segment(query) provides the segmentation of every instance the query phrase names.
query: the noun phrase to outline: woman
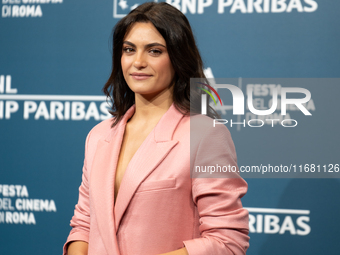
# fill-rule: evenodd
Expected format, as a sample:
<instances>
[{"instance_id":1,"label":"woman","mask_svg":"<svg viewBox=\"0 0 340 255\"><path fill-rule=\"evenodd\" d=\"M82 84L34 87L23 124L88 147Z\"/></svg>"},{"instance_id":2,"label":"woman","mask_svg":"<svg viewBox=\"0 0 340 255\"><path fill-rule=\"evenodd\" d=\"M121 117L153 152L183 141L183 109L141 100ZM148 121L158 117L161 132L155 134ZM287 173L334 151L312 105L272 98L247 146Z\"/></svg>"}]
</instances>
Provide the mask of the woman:
<instances>
[{"instance_id":1,"label":"woman","mask_svg":"<svg viewBox=\"0 0 340 255\"><path fill-rule=\"evenodd\" d=\"M207 117L193 117L204 127L205 135L199 134L197 141L190 143L190 110L189 87L190 77L204 77L201 59L189 24L185 16L175 8L165 3L145 3L131 12L116 25L113 37L113 66L111 75L103 90L112 100L112 119L104 121L93 128L87 137L82 182L79 191L79 200L70 224L73 228L64 247L64 254L128 255L161 254L175 255L188 254L245 254L248 244L248 213L242 206L240 199L247 191L247 185L242 178L190 178L190 163L194 165L203 165L208 162L204 154L209 149L209 158L216 163L236 164L236 153L229 133L224 126L213 129L208 125ZM212 148L210 142L216 142ZM193 154L190 158L190 146Z\"/></svg>"}]
</instances>

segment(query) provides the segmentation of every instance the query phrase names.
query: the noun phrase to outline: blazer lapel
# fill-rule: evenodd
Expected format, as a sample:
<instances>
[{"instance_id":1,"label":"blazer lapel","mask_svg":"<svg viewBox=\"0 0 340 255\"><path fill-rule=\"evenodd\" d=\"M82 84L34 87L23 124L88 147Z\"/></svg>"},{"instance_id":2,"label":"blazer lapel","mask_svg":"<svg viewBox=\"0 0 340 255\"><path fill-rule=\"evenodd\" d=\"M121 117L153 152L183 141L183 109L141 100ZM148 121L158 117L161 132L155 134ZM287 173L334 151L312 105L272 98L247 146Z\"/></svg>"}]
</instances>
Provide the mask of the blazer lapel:
<instances>
[{"instance_id":1,"label":"blazer lapel","mask_svg":"<svg viewBox=\"0 0 340 255\"><path fill-rule=\"evenodd\" d=\"M134 107L131 107L117 126L113 128L108 136L105 140L99 140L93 162L91 174L91 185L90 183L91 194L99 230L106 249L108 254L116 255L120 254L115 236L114 211L114 185L117 162L124 133L127 120L134 112ZM115 241L117 245L113 245Z\"/></svg>"},{"instance_id":2,"label":"blazer lapel","mask_svg":"<svg viewBox=\"0 0 340 255\"><path fill-rule=\"evenodd\" d=\"M172 140L173 134L183 115L172 105L162 118L137 151L131 160L125 172L118 194L114 209L115 215L115 229L117 233L122 217L138 187L144 180L159 164L179 141Z\"/></svg>"}]
</instances>

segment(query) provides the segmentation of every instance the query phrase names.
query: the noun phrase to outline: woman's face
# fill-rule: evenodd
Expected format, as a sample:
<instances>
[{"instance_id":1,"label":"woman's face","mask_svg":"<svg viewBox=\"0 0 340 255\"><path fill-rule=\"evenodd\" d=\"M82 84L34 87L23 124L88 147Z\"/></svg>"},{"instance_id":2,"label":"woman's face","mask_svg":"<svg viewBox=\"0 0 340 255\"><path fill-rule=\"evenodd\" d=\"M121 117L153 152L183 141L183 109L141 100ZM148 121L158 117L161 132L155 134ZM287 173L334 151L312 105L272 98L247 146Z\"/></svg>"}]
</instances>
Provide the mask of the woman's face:
<instances>
[{"instance_id":1,"label":"woman's face","mask_svg":"<svg viewBox=\"0 0 340 255\"><path fill-rule=\"evenodd\" d=\"M152 23L148 22L149 23L135 23L126 35L124 39L123 47L122 51L121 64L124 77L128 85L133 92L146 96L154 97L163 92L171 92L170 86L174 76L175 72L173 68L168 54L165 40Z\"/></svg>"}]
</instances>

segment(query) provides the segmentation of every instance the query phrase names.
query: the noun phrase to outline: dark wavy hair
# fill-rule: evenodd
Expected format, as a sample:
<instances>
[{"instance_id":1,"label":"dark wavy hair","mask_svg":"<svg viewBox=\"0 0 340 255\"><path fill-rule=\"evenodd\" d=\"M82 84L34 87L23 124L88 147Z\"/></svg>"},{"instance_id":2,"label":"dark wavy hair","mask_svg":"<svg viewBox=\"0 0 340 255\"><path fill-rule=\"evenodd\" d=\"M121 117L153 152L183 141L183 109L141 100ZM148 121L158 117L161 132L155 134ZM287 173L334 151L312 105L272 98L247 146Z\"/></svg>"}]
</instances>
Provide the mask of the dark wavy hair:
<instances>
[{"instance_id":1,"label":"dark wavy hair","mask_svg":"<svg viewBox=\"0 0 340 255\"><path fill-rule=\"evenodd\" d=\"M190 78L205 78L202 60L195 42L191 27L186 17L176 8L164 2L158 3L152 2L148 2L139 6L118 22L113 30L112 71L110 77L104 86L103 91L111 102L112 106L110 112L115 118L113 126L117 124L122 117L126 112L135 102L134 92L128 86L124 78L121 65L121 60L123 44L123 40L126 34L133 25L138 22L151 22L166 41L166 45L170 60L175 71L173 94L173 101L176 108L184 114L189 114L190 110Z\"/></svg>"}]
</instances>

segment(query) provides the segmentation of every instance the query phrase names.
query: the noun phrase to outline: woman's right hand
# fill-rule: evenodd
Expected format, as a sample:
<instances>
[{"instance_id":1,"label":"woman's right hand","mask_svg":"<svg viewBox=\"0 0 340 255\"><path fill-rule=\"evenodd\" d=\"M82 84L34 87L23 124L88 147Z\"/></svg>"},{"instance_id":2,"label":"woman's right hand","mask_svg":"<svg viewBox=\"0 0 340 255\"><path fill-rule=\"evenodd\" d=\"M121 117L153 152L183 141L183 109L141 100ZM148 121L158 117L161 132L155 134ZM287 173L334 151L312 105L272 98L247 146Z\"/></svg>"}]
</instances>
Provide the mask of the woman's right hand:
<instances>
[{"instance_id":1,"label":"woman's right hand","mask_svg":"<svg viewBox=\"0 0 340 255\"><path fill-rule=\"evenodd\" d=\"M68 245L67 254L70 255L87 255L88 253L88 243L83 241L73 241Z\"/></svg>"}]
</instances>

